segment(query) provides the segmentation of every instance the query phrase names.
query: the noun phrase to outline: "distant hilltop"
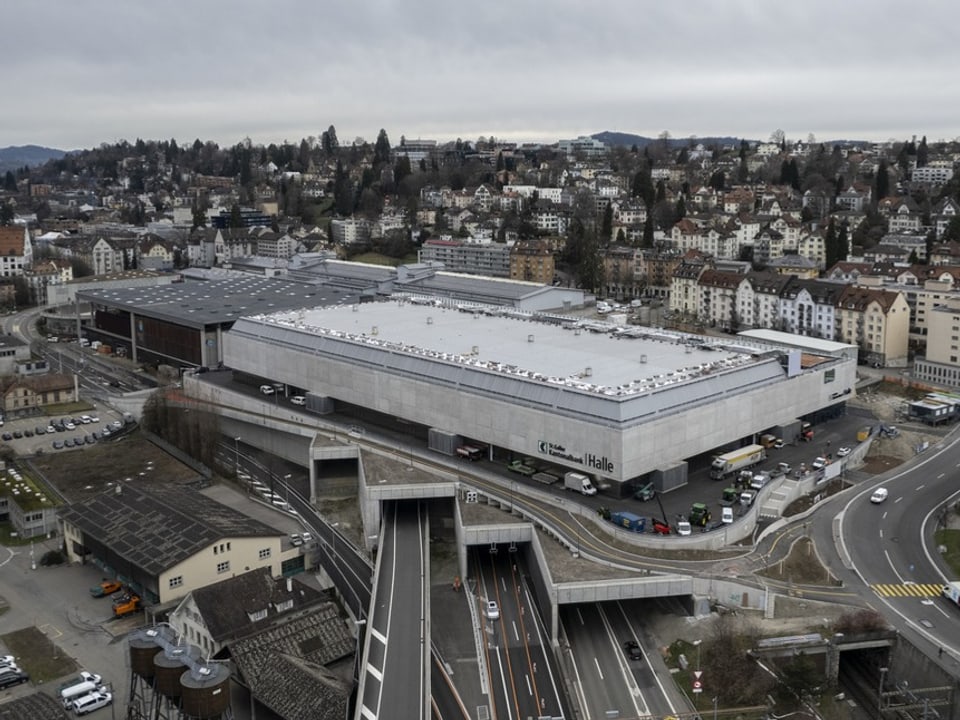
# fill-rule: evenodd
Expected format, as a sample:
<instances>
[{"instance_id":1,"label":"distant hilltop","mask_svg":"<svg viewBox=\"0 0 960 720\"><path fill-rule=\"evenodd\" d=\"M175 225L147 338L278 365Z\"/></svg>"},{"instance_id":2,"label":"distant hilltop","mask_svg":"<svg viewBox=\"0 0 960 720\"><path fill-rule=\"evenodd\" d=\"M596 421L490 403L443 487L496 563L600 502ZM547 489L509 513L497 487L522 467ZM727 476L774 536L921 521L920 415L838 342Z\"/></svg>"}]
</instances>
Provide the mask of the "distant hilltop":
<instances>
[{"instance_id":1,"label":"distant hilltop","mask_svg":"<svg viewBox=\"0 0 960 720\"><path fill-rule=\"evenodd\" d=\"M660 138L653 138L627 133L612 131L602 131L589 136L603 142L610 147L617 146L631 147L635 145L641 149L649 145L660 141ZM742 138L728 137L696 137L695 142L707 145L716 144L722 146L739 144ZM689 144L691 138L670 136L667 141L670 147L683 147Z\"/></svg>"},{"instance_id":2,"label":"distant hilltop","mask_svg":"<svg viewBox=\"0 0 960 720\"><path fill-rule=\"evenodd\" d=\"M66 151L33 145L11 146L0 149L0 171L16 170L25 166L39 166L50 160L60 159L66 155Z\"/></svg>"}]
</instances>

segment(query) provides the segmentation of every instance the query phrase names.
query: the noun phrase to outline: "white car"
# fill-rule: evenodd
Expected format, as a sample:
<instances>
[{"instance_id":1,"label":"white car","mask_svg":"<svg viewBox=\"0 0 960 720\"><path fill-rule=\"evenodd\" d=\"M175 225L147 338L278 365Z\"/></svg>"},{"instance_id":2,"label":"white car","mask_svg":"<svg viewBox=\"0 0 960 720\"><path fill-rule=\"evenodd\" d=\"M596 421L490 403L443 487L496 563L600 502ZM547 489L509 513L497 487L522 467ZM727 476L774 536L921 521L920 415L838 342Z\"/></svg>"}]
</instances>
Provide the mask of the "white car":
<instances>
[{"instance_id":1,"label":"white car","mask_svg":"<svg viewBox=\"0 0 960 720\"><path fill-rule=\"evenodd\" d=\"M305 406L306 402L305 396L295 395L290 398L290 403L296 405L301 406Z\"/></svg>"},{"instance_id":2,"label":"white car","mask_svg":"<svg viewBox=\"0 0 960 720\"><path fill-rule=\"evenodd\" d=\"M887 499L888 495L888 489L880 487L876 489L871 496L870 501L873 503L882 503Z\"/></svg>"},{"instance_id":3,"label":"white car","mask_svg":"<svg viewBox=\"0 0 960 720\"><path fill-rule=\"evenodd\" d=\"M485 605L484 609L484 613L487 619L494 620L499 619L500 615L499 608L497 602L492 600L488 600Z\"/></svg>"},{"instance_id":4,"label":"white car","mask_svg":"<svg viewBox=\"0 0 960 720\"><path fill-rule=\"evenodd\" d=\"M682 521L678 521L676 525L676 531L678 535L683 536L688 536L692 534L692 527L689 521L684 520Z\"/></svg>"},{"instance_id":5,"label":"white car","mask_svg":"<svg viewBox=\"0 0 960 720\"><path fill-rule=\"evenodd\" d=\"M259 389L262 394L267 395L273 395L275 392L274 386L265 384L261 385Z\"/></svg>"},{"instance_id":6,"label":"white car","mask_svg":"<svg viewBox=\"0 0 960 720\"><path fill-rule=\"evenodd\" d=\"M851 449L845 446L839 448L836 453L838 457L845 457L851 453Z\"/></svg>"},{"instance_id":7,"label":"white car","mask_svg":"<svg viewBox=\"0 0 960 720\"><path fill-rule=\"evenodd\" d=\"M784 446L784 442L783 440L778 438L774 443L773 447L776 449L782 449Z\"/></svg>"},{"instance_id":8,"label":"white car","mask_svg":"<svg viewBox=\"0 0 960 720\"><path fill-rule=\"evenodd\" d=\"M820 470L824 468L828 463L827 459L821 456L816 458L813 462L811 467L815 470Z\"/></svg>"},{"instance_id":9,"label":"white car","mask_svg":"<svg viewBox=\"0 0 960 720\"><path fill-rule=\"evenodd\" d=\"M733 508L729 506L724 506L721 510L721 519L723 524L732 524L734 521L734 517Z\"/></svg>"}]
</instances>

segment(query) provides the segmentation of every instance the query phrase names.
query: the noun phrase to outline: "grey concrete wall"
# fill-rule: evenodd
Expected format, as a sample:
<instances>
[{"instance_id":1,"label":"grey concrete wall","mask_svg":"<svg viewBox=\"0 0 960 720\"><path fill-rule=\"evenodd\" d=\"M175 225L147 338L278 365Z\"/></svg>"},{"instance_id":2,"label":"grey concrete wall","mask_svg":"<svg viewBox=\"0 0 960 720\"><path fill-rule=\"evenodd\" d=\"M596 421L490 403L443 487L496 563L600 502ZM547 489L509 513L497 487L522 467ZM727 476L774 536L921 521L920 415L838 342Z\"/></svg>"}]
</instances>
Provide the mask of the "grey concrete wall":
<instances>
[{"instance_id":1,"label":"grey concrete wall","mask_svg":"<svg viewBox=\"0 0 960 720\"><path fill-rule=\"evenodd\" d=\"M711 403L698 402L688 410L678 409L626 427L611 427L599 421L554 414L539 406L526 406L513 397L468 395L456 387L440 384L433 378L398 377L384 370L269 343L228 335L224 337L225 360L232 366L262 377L304 388L392 416L461 434L521 453L547 458L541 451L543 442L558 444L577 454L587 453L606 458L613 464L613 471L598 473L620 482L681 462L686 458L709 451L740 438L786 422L831 404L830 394L854 385L856 364L849 362L831 364L837 380L825 385L823 372L814 370L776 383L721 396ZM568 462L569 468L597 473L595 469ZM735 387L740 380L731 373L728 383ZM720 379L717 385L703 387L705 392L723 385Z\"/></svg>"}]
</instances>

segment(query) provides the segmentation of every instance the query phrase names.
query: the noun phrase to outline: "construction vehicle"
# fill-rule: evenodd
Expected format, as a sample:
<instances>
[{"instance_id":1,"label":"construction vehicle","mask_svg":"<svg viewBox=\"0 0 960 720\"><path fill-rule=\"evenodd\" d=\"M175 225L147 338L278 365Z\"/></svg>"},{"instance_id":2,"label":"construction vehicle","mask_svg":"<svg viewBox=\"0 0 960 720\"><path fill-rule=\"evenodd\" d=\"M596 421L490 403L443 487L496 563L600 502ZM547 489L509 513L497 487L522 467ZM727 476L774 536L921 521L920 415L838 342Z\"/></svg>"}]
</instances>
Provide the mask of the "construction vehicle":
<instances>
[{"instance_id":1,"label":"construction vehicle","mask_svg":"<svg viewBox=\"0 0 960 720\"><path fill-rule=\"evenodd\" d=\"M89 591L92 597L96 598L103 597L110 595L120 590L122 586L120 582L116 580L107 579L103 579L99 584L90 588Z\"/></svg>"},{"instance_id":2,"label":"construction vehicle","mask_svg":"<svg viewBox=\"0 0 960 720\"><path fill-rule=\"evenodd\" d=\"M655 497L656 491L652 482L643 486L636 491L633 496L636 499L642 501L647 501Z\"/></svg>"},{"instance_id":3,"label":"construction vehicle","mask_svg":"<svg viewBox=\"0 0 960 720\"><path fill-rule=\"evenodd\" d=\"M761 435L759 442L763 447L768 449L773 447L778 439L775 435L769 433Z\"/></svg>"},{"instance_id":4,"label":"construction vehicle","mask_svg":"<svg viewBox=\"0 0 960 720\"><path fill-rule=\"evenodd\" d=\"M518 474L529 477L533 475L537 472L537 469L521 460L513 460L507 465L507 469L512 472L518 473Z\"/></svg>"},{"instance_id":5,"label":"construction vehicle","mask_svg":"<svg viewBox=\"0 0 960 720\"><path fill-rule=\"evenodd\" d=\"M710 477L716 480L723 479L735 472L754 466L766 459L766 450L763 446L754 444L719 455L713 459L710 471Z\"/></svg>"},{"instance_id":6,"label":"construction vehicle","mask_svg":"<svg viewBox=\"0 0 960 720\"><path fill-rule=\"evenodd\" d=\"M722 495L720 501L720 505L725 507L735 505L739 500L739 491L734 487L727 487L722 491Z\"/></svg>"},{"instance_id":7,"label":"construction vehicle","mask_svg":"<svg viewBox=\"0 0 960 720\"><path fill-rule=\"evenodd\" d=\"M813 440L814 436L814 432L809 422L804 422L801 427L800 439L805 442L809 442Z\"/></svg>"},{"instance_id":8,"label":"construction vehicle","mask_svg":"<svg viewBox=\"0 0 960 720\"><path fill-rule=\"evenodd\" d=\"M114 617L122 617L139 610L141 606L141 598L135 594L127 593L114 601L113 606Z\"/></svg>"},{"instance_id":9,"label":"construction vehicle","mask_svg":"<svg viewBox=\"0 0 960 720\"><path fill-rule=\"evenodd\" d=\"M645 527L646 519L628 511L611 512L608 519L613 523L623 528L634 532L641 533L645 531Z\"/></svg>"},{"instance_id":10,"label":"construction vehicle","mask_svg":"<svg viewBox=\"0 0 960 720\"><path fill-rule=\"evenodd\" d=\"M697 502L692 504L688 519L691 524L700 527L705 527L710 520L712 516L706 504L699 502Z\"/></svg>"},{"instance_id":11,"label":"construction vehicle","mask_svg":"<svg viewBox=\"0 0 960 720\"><path fill-rule=\"evenodd\" d=\"M656 518L652 518L652 531L656 534L665 535L669 535L671 531L669 524L662 521Z\"/></svg>"},{"instance_id":12,"label":"construction vehicle","mask_svg":"<svg viewBox=\"0 0 960 720\"><path fill-rule=\"evenodd\" d=\"M954 605L960 605L960 582L956 581L952 581L943 586L942 591L942 595Z\"/></svg>"}]
</instances>

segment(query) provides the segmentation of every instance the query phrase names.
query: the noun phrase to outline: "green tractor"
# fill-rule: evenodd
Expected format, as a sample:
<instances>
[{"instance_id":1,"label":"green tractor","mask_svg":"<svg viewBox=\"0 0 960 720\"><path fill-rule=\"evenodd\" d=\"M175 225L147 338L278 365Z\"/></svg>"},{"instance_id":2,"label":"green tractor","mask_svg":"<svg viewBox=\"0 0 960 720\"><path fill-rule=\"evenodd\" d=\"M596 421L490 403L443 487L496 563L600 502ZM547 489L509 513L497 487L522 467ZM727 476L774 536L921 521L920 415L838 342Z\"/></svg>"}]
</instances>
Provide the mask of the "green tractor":
<instances>
[{"instance_id":1,"label":"green tractor","mask_svg":"<svg viewBox=\"0 0 960 720\"><path fill-rule=\"evenodd\" d=\"M705 503L693 503L689 515L689 521L693 526L705 527L710 521L712 516Z\"/></svg>"}]
</instances>

